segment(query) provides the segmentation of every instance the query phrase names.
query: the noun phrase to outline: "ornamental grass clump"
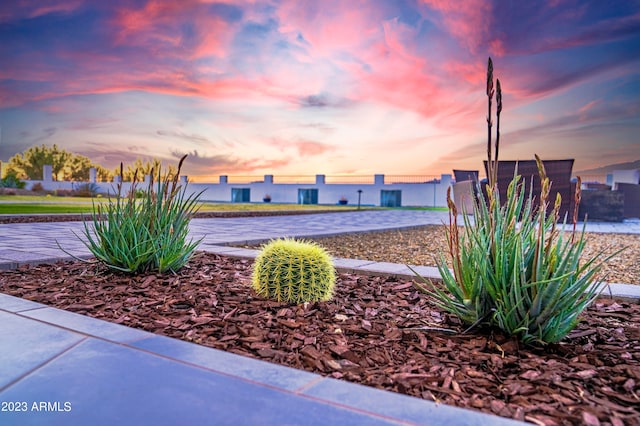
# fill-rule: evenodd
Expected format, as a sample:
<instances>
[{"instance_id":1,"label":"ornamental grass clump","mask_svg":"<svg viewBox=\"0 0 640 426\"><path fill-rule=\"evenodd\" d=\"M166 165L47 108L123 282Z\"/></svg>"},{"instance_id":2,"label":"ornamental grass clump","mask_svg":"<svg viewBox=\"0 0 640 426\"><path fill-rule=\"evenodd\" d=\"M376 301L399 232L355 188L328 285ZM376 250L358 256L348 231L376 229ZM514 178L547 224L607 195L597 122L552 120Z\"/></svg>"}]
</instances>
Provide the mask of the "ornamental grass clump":
<instances>
[{"instance_id":1,"label":"ornamental grass clump","mask_svg":"<svg viewBox=\"0 0 640 426\"><path fill-rule=\"evenodd\" d=\"M315 243L286 238L274 240L264 245L255 261L252 274L252 281L253 287L257 294L263 297L282 302L298 304L307 302L328 301L333 297L336 278L336 274L332 259L324 248Z\"/></svg>"},{"instance_id":2,"label":"ornamental grass clump","mask_svg":"<svg viewBox=\"0 0 640 426\"><path fill-rule=\"evenodd\" d=\"M581 231L576 230L580 192L580 179L577 183L571 231L565 231L567 217L558 228L561 197L557 194L553 209L548 213L549 196L552 183L546 175L543 163L536 154L536 160L542 185L541 194L525 193L522 180L516 171L507 191L507 199L501 204L497 182L500 114L502 110L502 94L499 79L496 92L497 118L495 149L492 149L492 129L491 110L493 93L493 64L489 58L487 78L488 114L487 172L488 176L487 198L479 191L479 198L474 206L473 221L463 214L464 227L459 229L457 219L458 213L449 189L447 196L450 220L446 230L448 245L448 256L452 262L452 271L448 268L445 255L441 254L437 265L444 284L444 290L421 277L422 284L415 284L420 290L434 297L439 307L459 317L470 328L481 325L499 328L508 335L516 336L526 343L548 344L560 341L577 325L579 315L599 294L600 283L596 276L603 264L615 254L602 259L602 252L587 260L580 259L585 245L584 225Z\"/></svg>"},{"instance_id":3,"label":"ornamental grass clump","mask_svg":"<svg viewBox=\"0 0 640 426\"><path fill-rule=\"evenodd\" d=\"M85 244L98 261L111 269L128 273L141 273L155 271L162 273L169 271L176 271L187 263L200 241L187 241L188 227L190 220L197 211L200 193L186 195L185 188L178 183L179 173L186 154L180 160L176 174L172 176L168 174L163 177L160 170L157 171L157 182L154 183L154 170L151 171L151 179L148 188L138 188L136 169L128 194L124 195L122 180L117 186L117 193L113 201L110 197L107 204L94 204L92 220L84 225ZM121 163L121 177L123 176Z\"/></svg>"}]
</instances>

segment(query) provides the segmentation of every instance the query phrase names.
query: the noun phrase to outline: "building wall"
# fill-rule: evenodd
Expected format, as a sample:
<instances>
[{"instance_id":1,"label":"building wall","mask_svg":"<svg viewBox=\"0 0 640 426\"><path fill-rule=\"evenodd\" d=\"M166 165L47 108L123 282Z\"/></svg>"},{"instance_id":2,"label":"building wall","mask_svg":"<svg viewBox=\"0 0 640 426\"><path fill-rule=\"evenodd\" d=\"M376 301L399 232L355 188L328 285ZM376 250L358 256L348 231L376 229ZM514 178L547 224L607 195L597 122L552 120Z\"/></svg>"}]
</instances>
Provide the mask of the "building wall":
<instances>
[{"instance_id":1,"label":"building wall","mask_svg":"<svg viewBox=\"0 0 640 426\"><path fill-rule=\"evenodd\" d=\"M250 202L263 202L263 197L267 194L271 196L272 203L298 203L298 189L318 189L318 204L337 204L342 197L347 198L349 205L358 205L358 190L361 190L360 197L361 205L381 206L381 190L401 190L401 206L430 207L446 207L446 197L447 189L452 185L452 175L444 174L439 180L423 183L402 183L384 184L384 175L375 175L374 184L326 184L324 175L317 175L315 183L273 183L273 175L265 175L263 181L248 183L229 183L227 176L221 176L219 183L189 183L185 189L190 193L196 193L202 191L201 200L215 202L231 202L232 188L250 188ZM36 183L42 183L43 189L52 191L57 189L74 190L88 182L79 182L56 181L50 179L42 181L26 181L28 190ZM116 183L95 182L95 175L92 174L94 182L88 183L95 186L98 193L113 195L117 192ZM125 182L122 189L125 194L129 191L131 183ZM183 184L188 181L188 177L180 176ZM143 183L138 187L144 187Z\"/></svg>"}]
</instances>

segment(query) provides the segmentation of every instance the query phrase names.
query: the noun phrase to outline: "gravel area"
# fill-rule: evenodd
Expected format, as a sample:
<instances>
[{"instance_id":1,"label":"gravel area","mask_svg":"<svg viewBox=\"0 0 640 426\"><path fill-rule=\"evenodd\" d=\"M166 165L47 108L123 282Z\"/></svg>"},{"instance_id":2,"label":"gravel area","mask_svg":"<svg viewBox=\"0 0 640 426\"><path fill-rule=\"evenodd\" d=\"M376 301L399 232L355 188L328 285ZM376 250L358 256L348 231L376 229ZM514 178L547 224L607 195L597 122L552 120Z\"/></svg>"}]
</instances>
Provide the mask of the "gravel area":
<instances>
[{"instance_id":1,"label":"gravel area","mask_svg":"<svg viewBox=\"0 0 640 426\"><path fill-rule=\"evenodd\" d=\"M435 225L406 230L398 230L372 233L344 235L332 237L313 238L336 257L429 266L436 266L436 258L438 254L447 250L443 225ZM627 248L605 264L600 275L603 281L610 282L640 285L640 235L630 234L607 234L589 233L587 237L587 243L584 253L585 259L601 251L610 254L623 247Z\"/></svg>"}]
</instances>

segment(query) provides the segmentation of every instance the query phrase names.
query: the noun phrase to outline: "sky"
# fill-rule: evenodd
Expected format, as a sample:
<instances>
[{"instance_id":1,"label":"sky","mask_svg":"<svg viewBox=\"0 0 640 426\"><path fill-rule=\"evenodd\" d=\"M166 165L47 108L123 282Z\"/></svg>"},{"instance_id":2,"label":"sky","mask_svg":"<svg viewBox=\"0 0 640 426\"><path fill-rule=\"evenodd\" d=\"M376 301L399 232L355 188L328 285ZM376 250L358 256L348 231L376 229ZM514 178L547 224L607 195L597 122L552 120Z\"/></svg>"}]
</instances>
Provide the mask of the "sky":
<instances>
[{"instance_id":1,"label":"sky","mask_svg":"<svg viewBox=\"0 0 640 426\"><path fill-rule=\"evenodd\" d=\"M222 2L203 0L3 0L0 4L0 156L2 162L34 145L57 145L111 169L124 162L155 157L172 164L188 153L183 172L197 182L218 176L301 175L437 175L457 169L480 169L486 156L487 128L486 67L490 56L504 93L501 120L500 159L508 160L576 158L574 171L640 159L640 0L609 1L547 0L348 0L242 0Z\"/></svg>"}]
</instances>

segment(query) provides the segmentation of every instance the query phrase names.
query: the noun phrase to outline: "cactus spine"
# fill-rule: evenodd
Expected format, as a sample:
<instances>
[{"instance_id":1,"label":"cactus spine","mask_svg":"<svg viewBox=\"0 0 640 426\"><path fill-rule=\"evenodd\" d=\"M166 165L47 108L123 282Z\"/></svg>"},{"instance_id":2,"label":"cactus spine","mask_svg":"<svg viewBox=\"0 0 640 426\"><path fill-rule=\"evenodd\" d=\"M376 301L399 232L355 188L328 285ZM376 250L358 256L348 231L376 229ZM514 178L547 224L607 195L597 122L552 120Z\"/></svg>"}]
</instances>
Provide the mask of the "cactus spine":
<instances>
[{"instance_id":1,"label":"cactus spine","mask_svg":"<svg viewBox=\"0 0 640 426\"><path fill-rule=\"evenodd\" d=\"M336 278L336 274L331 257L324 248L315 243L287 238L274 240L266 244L256 258L253 269L252 278L253 287L257 294L263 297L278 301L283 301L297 304L306 302L325 301L332 299Z\"/></svg>"}]
</instances>

